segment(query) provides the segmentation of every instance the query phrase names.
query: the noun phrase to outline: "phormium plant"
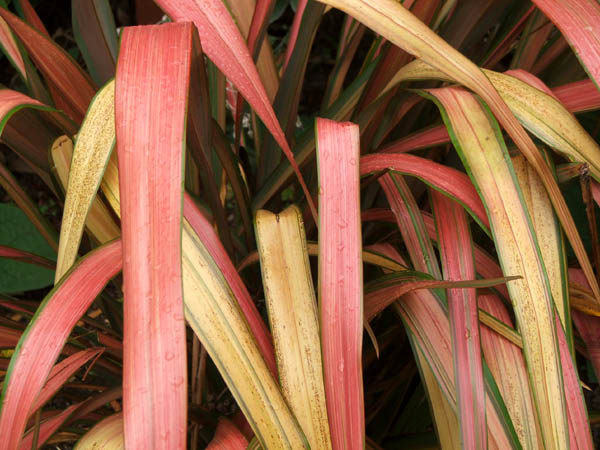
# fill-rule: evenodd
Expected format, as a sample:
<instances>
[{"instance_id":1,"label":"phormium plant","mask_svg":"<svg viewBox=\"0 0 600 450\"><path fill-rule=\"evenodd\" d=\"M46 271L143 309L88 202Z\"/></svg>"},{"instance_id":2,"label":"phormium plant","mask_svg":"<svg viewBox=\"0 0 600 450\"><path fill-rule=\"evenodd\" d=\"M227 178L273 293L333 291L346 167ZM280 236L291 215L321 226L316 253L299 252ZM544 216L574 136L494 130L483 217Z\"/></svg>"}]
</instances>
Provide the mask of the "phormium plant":
<instances>
[{"instance_id":1,"label":"phormium plant","mask_svg":"<svg viewBox=\"0 0 600 450\"><path fill-rule=\"evenodd\" d=\"M9 232L33 224L45 250L3 240L0 256L17 262L14 278L33 265L54 273L54 287L44 296L25 284L0 286L0 375L0 450L40 448L47 444L78 449L289 448L333 449L398 448L593 449L591 428L598 414L587 410L582 391L600 369L600 250L594 202L600 202L600 148L597 143L600 102L600 5L594 0L535 1L425 0L156 0L166 17L158 24L116 28L108 0L72 0L72 24L80 63L53 41L28 0L14 0L0 9L0 44L20 81L0 91L0 140L11 156L0 163L0 186L19 209L4 204ZM22 171L33 173L63 210L59 229L38 209L22 179ZM328 70L326 84L308 83L319 71ZM306 100L303 84L316 92L321 104Z\"/></svg>"}]
</instances>

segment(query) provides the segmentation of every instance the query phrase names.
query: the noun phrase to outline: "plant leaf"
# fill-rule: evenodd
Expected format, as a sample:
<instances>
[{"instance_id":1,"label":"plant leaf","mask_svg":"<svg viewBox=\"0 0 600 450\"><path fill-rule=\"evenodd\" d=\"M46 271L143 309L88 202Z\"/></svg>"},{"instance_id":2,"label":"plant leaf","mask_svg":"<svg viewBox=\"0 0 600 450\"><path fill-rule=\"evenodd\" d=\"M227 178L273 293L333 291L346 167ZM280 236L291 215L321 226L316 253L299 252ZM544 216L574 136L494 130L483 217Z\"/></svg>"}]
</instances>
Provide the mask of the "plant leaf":
<instances>
[{"instance_id":1,"label":"plant leaf","mask_svg":"<svg viewBox=\"0 0 600 450\"><path fill-rule=\"evenodd\" d=\"M109 280L121 270L121 241L115 241L97 249L81 259L67 276L63 278L45 298L23 334L16 348L4 381L0 403L0 435L4 437L0 442L0 449L5 450L16 448L21 438L31 406L42 388L71 330Z\"/></svg>"},{"instance_id":2,"label":"plant leaf","mask_svg":"<svg viewBox=\"0 0 600 450\"><path fill-rule=\"evenodd\" d=\"M74 373L90 360L100 355L105 349L96 347L87 349L76 353L67 357L54 366L49 374L45 384L38 395L30 410L30 415L39 409L43 407L46 402L59 390L61 386L69 380Z\"/></svg>"},{"instance_id":3,"label":"plant leaf","mask_svg":"<svg viewBox=\"0 0 600 450\"><path fill-rule=\"evenodd\" d=\"M247 450L248 442L241 432L236 428L234 424L224 417L220 417L214 437L206 448L208 450Z\"/></svg>"},{"instance_id":4,"label":"plant leaf","mask_svg":"<svg viewBox=\"0 0 600 450\"><path fill-rule=\"evenodd\" d=\"M4 165L0 163L0 184L3 188L16 204L24 213L54 251L58 250L58 237L56 231L21 187L13 175Z\"/></svg>"},{"instance_id":5,"label":"plant leaf","mask_svg":"<svg viewBox=\"0 0 600 450\"><path fill-rule=\"evenodd\" d=\"M107 206L97 197L93 197L85 218L85 225L94 238L101 244L108 242L120 236L120 229L113 219ZM50 151L51 157L54 163L53 169L58 180L63 188L68 187L68 182L71 172L71 164L73 153L73 142L66 136L61 136L54 143ZM86 147L85 150L96 152L101 155L111 151L114 144L114 132L113 134L113 140L108 142L103 142L99 139L94 141L91 148ZM73 171L73 177L77 178L81 176L77 172L80 170L86 171L87 175L100 177L102 174L99 170L88 172L85 166L79 165ZM93 178L87 178L84 182L91 185L98 184L98 180ZM85 210L87 206L84 201L77 206ZM111 111L110 117L114 117L114 107ZM69 238L74 240L74 231ZM110 118L104 117L104 119L110 120ZM100 144L106 145L107 147L101 146Z\"/></svg>"},{"instance_id":6,"label":"plant leaf","mask_svg":"<svg viewBox=\"0 0 600 450\"><path fill-rule=\"evenodd\" d=\"M289 409L257 346L230 286L224 277L224 273L210 254L209 250L196 234L187 221L184 221L182 246L183 250L183 279L186 319L200 340L220 372L263 448L309 448L308 444ZM209 246L211 241L205 241Z\"/></svg>"},{"instance_id":7,"label":"plant leaf","mask_svg":"<svg viewBox=\"0 0 600 450\"><path fill-rule=\"evenodd\" d=\"M226 280L250 327L260 350L271 372L275 376L277 372L273 345L270 333L261 317L259 312L246 287L239 275L227 253L218 238L211 223L204 217L195 205L190 196L186 193L184 197L184 215L199 240L205 245L207 250Z\"/></svg>"},{"instance_id":8,"label":"plant leaf","mask_svg":"<svg viewBox=\"0 0 600 450\"><path fill-rule=\"evenodd\" d=\"M401 272L370 283L367 287L367 294L365 297L365 320L370 321L385 308L403 296L415 290L445 288L449 289L472 288L485 288L508 282L520 277L507 277L491 279L475 279L456 281L429 279L415 279L415 272ZM425 275L421 272L416 272L420 277Z\"/></svg>"},{"instance_id":9,"label":"plant leaf","mask_svg":"<svg viewBox=\"0 0 600 450\"><path fill-rule=\"evenodd\" d=\"M567 2L563 1L534 0L533 3L556 25L573 49L591 78L595 81L596 85L600 85L600 41L593 31L600 26L600 5L596 2L589 0L576 0Z\"/></svg>"},{"instance_id":10,"label":"plant leaf","mask_svg":"<svg viewBox=\"0 0 600 450\"><path fill-rule=\"evenodd\" d=\"M575 254L591 286L598 303L600 303L600 289L577 228L561 193L546 163L531 139L516 119L484 73L468 59L447 43L407 10L399 3L393 0L320 0L326 3L346 11L375 31L410 53L443 72L453 80L462 84L473 91L481 97L540 176L547 190L562 225L570 241Z\"/></svg>"},{"instance_id":11,"label":"plant leaf","mask_svg":"<svg viewBox=\"0 0 600 450\"><path fill-rule=\"evenodd\" d=\"M30 264L34 264L51 270L55 270L56 263L48 259L35 254L18 249L3 245L0 245L0 257L4 258L8 258L17 261L26 262Z\"/></svg>"},{"instance_id":12,"label":"plant leaf","mask_svg":"<svg viewBox=\"0 0 600 450\"><path fill-rule=\"evenodd\" d=\"M427 159L407 154L374 154L363 156L360 161L360 171L362 175L378 172L390 169L403 174L415 176L434 188L455 200L465 208L487 233L489 229L489 221L482 203L473 184L464 173L457 170L432 161Z\"/></svg>"},{"instance_id":13,"label":"plant leaf","mask_svg":"<svg viewBox=\"0 0 600 450\"><path fill-rule=\"evenodd\" d=\"M512 162L519 185L532 222L532 227L540 244L540 250L547 274L554 303L560 319L561 326L566 332L567 340L572 348L572 329L569 303L567 265L562 233L550 201L542 183L537 174L523 156L519 155L512 158Z\"/></svg>"},{"instance_id":14,"label":"plant leaf","mask_svg":"<svg viewBox=\"0 0 600 450\"><path fill-rule=\"evenodd\" d=\"M539 426L539 422L534 405L524 358L520 349L484 325L481 329L481 343L486 362L498 385L520 441L524 449L540 449L542 439ZM500 299L492 294L482 294L478 296L479 307L502 323L512 328L513 325L508 311Z\"/></svg>"},{"instance_id":15,"label":"plant leaf","mask_svg":"<svg viewBox=\"0 0 600 450\"><path fill-rule=\"evenodd\" d=\"M274 341L282 390L286 399L305 434L312 448L326 450L332 448L325 399L317 307L306 245L306 240L301 212L296 206L291 206L278 215L262 210L257 211L255 224L266 300Z\"/></svg>"},{"instance_id":16,"label":"plant leaf","mask_svg":"<svg viewBox=\"0 0 600 450\"><path fill-rule=\"evenodd\" d=\"M363 325L363 309L360 210L358 163L360 142L358 126L350 123L339 123L325 119L317 119L316 132L319 178L319 302L321 313L321 342L323 355L325 386L333 449L360 449L364 447L365 431L361 358Z\"/></svg>"},{"instance_id":17,"label":"plant leaf","mask_svg":"<svg viewBox=\"0 0 600 450\"><path fill-rule=\"evenodd\" d=\"M11 63L17 70L20 76L25 80L27 80L27 75L24 61L15 39L8 25L4 19L0 19L0 45Z\"/></svg>"},{"instance_id":18,"label":"plant leaf","mask_svg":"<svg viewBox=\"0 0 600 450\"><path fill-rule=\"evenodd\" d=\"M187 381L186 344L181 275L181 227L183 171L183 155L192 48L193 25L189 23L127 28L123 31L115 87L115 117L120 183L121 215L124 262L123 266L124 318L123 402L125 441L126 447L156 449L166 447L173 450L185 448L187 424Z\"/></svg>"},{"instance_id":19,"label":"plant leaf","mask_svg":"<svg viewBox=\"0 0 600 450\"><path fill-rule=\"evenodd\" d=\"M83 119L88 105L94 95L96 89L93 83L73 58L51 40L25 23L7 10L0 8L0 14L24 43L30 55L46 79L55 86L63 102L58 104L75 122L80 123Z\"/></svg>"},{"instance_id":20,"label":"plant leaf","mask_svg":"<svg viewBox=\"0 0 600 450\"><path fill-rule=\"evenodd\" d=\"M453 351L455 382L457 388L458 410L462 444L466 448L487 449L485 407L485 395L481 356L481 349L476 291L471 289L447 289L447 295ZM440 255L445 279L454 280L475 279L475 266L473 254L473 246L467 217L462 207L433 189L430 194L439 238Z\"/></svg>"},{"instance_id":21,"label":"plant leaf","mask_svg":"<svg viewBox=\"0 0 600 450\"><path fill-rule=\"evenodd\" d=\"M116 28L109 1L105 0L73 0L71 3L73 32L78 46L86 63L86 66L95 82L101 87L114 77L118 48Z\"/></svg>"},{"instance_id":22,"label":"plant leaf","mask_svg":"<svg viewBox=\"0 0 600 450\"><path fill-rule=\"evenodd\" d=\"M544 445L548 448L568 448L567 416L554 316L553 301L535 234L511 166L507 159L507 153L499 131L491 116L471 94L460 88L428 90L439 106L455 146L486 205L499 258L505 274L520 274L524 278L508 284L508 288L522 336L526 361L535 403L540 415L541 429Z\"/></svg>"},{"instance_id":23,"label":"plant leaf","mask_svg":"<svg viewBox=\"0 0 600 450\"><path fill-rule=\"evenodd\" d=\"M421 289L406 293L401 302L395 302L394 307L402 319L417 357L422 378L427 388L429 398L433 405L436 428L442 445L452 448L460 448L456 409L456 394L453 373L453 364L451 352L447 351L451 346L450 327L444 306L433 290ZM494 393L486 389L486 407L488 442L490 448L504 449L509 448L520 448L518 442L510 429L512 425L498 408L498 401L494 397ZM395 249L388 247L380 248L380 252L402 264L406 264ZM419 245L413 241L409 241L406 245ZM418 269L426 269L426 267L420 267L416 261ZM402 235L406 230L400 229Z\"/></svg>"},{"instance_id":24,"label":"plant leaf","mask_svg":"<svg viewBox=\"0 0 600 450\"><path fill-rule=\"evenodd\" d=\"M39 434L37 442L37 448L40 449L44 447L44 443L68 420L71 415L81 404L75 404L68 407L63 411L47 419L40 424L39 430ZM24 437L18 447L19 450L31 450L33 443L33 431L29 431Z\"/></svg>"},{"instance_id":25,"label":"plant leaf","mask_svg":"<svg viewBox=\"0 0 600 450\"><path fill-rule=\"evenodd\" d=\"M103 420L98 423L83 436L76 444L75 450L124 450L123 421L123 413L116 413Z\"/></svg>"},{"instance_id":26,"label":"plant leaf","mask_svg":"<svg viewBox=\"0 0 600 450\"><path fill-rule=\"evenodd\" d=\"M316 218L316 210L312 202L312 198L306 185L279 123L274 113L248 50L228 11L221 0L187 0L183 1L169 0L157 0L156 2L174 21L181 21L192 20L198 29L203 49L206 54L236 86L263 121L290 162L303 189L314 216Z\"/></svg>"},{"instance_id":27,"label":"plant leaf","mask_svg":"<svg viewBox=\"0 0 600 450\"><path fill-rule=\"evenodd\" d=\"M111 81L99 91L93 100L77 137L71 160L62 221L55 281L59 280L68 270L76 259L88 212L92 209L99 185L114 144L115 129L114 114L114 81ZM102 243L119 235L119 230L113 228L108 236L100 238ZM62 145L53 146L53 154L60 150ZM110 224L114 223L107 217L105 221ZM89 182L96 179L96 183Z\"/></svg>"}]
</instances>

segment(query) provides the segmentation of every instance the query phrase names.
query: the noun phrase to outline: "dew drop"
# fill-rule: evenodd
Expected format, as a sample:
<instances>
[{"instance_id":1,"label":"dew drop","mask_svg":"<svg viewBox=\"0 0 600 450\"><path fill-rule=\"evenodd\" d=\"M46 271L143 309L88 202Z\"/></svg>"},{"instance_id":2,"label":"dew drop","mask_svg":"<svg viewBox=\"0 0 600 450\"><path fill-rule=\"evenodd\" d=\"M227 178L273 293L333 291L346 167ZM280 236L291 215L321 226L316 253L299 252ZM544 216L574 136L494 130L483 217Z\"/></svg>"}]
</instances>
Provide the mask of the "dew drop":
<instances>
[{"instance_id":1,"label":"dew drop","mask_svg":"<svg viewBox=\"0 0 600 450\"><path fill-rule=\"evenodd\" d=\"M341 373L345 372L344 371L344 360L340 360L340 362L338 364L338 371Z\"/></svg>"},{"instance_id":2,"label":"dew drop","mask_svg":"<svg viewBox=\"0 0 600 450\"><path fill-rule=\"evenodd\" d=\"M178 388L183 385L184 381L184 378L182 377L178 377L174 379L172 383L173 387Z\"/></svg>"},{"instance_id":3,"label":"dew drop","mask_svg":"<svg viewBox=\"0 0 600 450\"><path fill-rule=\"evenodd\" d=\"M169 351L165 353L165 359L168 361L170 361L174 359L174 353Z\"/></svg>"}]
</instances>

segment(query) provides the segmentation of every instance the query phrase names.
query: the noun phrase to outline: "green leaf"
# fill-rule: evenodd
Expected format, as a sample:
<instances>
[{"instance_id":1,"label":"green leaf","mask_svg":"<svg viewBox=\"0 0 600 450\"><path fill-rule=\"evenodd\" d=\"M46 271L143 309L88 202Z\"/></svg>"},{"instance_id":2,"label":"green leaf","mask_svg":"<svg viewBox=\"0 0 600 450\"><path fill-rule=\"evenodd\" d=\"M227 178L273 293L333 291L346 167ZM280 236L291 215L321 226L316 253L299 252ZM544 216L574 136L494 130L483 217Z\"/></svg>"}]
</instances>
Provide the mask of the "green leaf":
<instances>
[{"instance_id":1,"label":"green leaf","mask_svg":"<svg viewBox=\"0 0 600 450\"><path fill-rule=\"evenodd\" d=\"M22 211L18 208L9 204L0 204L0 245L6 245L54 260L56 259L56 254ZM2 258L0 262L0 291L8 293L37 289L49 286L53 283L54 275L52 270L46 269L23 262L14 261Z\"/></svg>"}]
</instances>

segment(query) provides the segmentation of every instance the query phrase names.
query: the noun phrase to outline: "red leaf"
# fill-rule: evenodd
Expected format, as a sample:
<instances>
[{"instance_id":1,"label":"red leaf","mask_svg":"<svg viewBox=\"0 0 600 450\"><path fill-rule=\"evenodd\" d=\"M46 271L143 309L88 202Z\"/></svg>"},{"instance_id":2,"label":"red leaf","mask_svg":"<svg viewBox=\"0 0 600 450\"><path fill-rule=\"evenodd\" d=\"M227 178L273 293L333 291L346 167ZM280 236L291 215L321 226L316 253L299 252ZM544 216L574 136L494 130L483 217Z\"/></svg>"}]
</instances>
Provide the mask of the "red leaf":
<instances>
[{"instance_id":1,"label":"red leaf","mask_svg":"<svg viewBox=\"0 0 600 450\"><path fill-rule=\"evenodd\" d=\"M206 450L244 450L248 447L248 442L241 432L235 427L235 425L224 417L220 417L214 437L206 448Z\"/></svg>"},{"instance_id":2,"label":"red leaf","mask_svg":"<svg viewBox=\"0 0 600 450\"><path fill-rule=\"evenodd\" d=\"M489 221L484 207L475 188L467 175L457 170L423 158L407 154L373 154L362 157L360 161L360 171L361 175L388 170L392 170L419 178L436 189L456 200L472 214L475 219L487 229L489 229Z\"/></svg>"},{"instance_id":3,"label":"red leaf","mask_svg":"<svg viewBox=\"0 0 600 450\"><path fill-rule=\"evenodd\" d=\"M213 226L202 214L195 204L192 198L186 193L184 197L184 215L204 245L222 273L237 300L261 351L262 355L273 375L277 375L275 356L271 335L262 318L245 285L215 232Z\"/></svg>"},{"instance_id":4,"label":"red leaf","mask_svg":"<svg viewBox=\"0 0 600 450\"><path fill-rule=\"evenodd\" d=\"M554 23L568 41L583 64L591 78L595 81L596 85L600 85L600 41L595 30L600 29L600 6L596 0L533 0L534 4Z\"/></svg>"},{"instance_id":5,"label":"red leaf","mask_svg":"<svg viewBox=\"0 0 600 450\"><path fill-rule=\"evenodd\" d=\"M339 123L324 119L317 119L316 132L319 178L319 211L319 303L321 311L321 326L326 396L333 449L363 449L365 440L364 406L361 362L363 323L362 253L359 196L359 183L358 164L360 139L358 126L350 123Z\"/></svg>"},{"instance_id":6,"label":"red leaf","mask_svg":"<svg viewBox=\"0 0 600 450\"><path fill-rule=\"evenodd\" d=\"M57 431L80 405L81 404L75 404L68 407L63 411L47 419L40 424L38 439L38 448L42 448L44 443ZM31 430L22 440L18 447L19 450L29 450L32 448L33 440L33 433Z\"/></svg>"},{"instance_id":7,"label":"red leaf","mask_svg":"<svg viewBox=\"0 0 600 450\"><path fill-rule=\"evenodd\" d=\"M48 294L25 331L13 355L3 387L1 401L2 407L0 417L0 450L14 449L20 441L30 409L46 380L72 328L89 307L108 281L121 270L121 241L114 241L92 252L78 262L74 269Z\"/></svg>"},{"instance_id":8,"label":"red leaf","mask_svg":"<svg viewBox=\"0 0 600 450\"><path fill-rule=\"evenodd\" d=\"M28 263L33 264L53 270L55 269L56 264L52 261L40 256L18 249L2 245L0 245L0 257Z\"/></svg>"},{"instance_id":9,"label":"red leaf","mask_svg":"<svg viewBox=\"0 0 600 450\"><path fill-rule=\"evenodd\" d=\"M60 96L54 98L55 101L64 100L64 104L56 103L75 121L80 124L86 112L88 106L96 91L94 84L72 57L48 38L5 9L0 8L0 14L23 42L27 50L46 79L50 81L60 92Z\"/></svg>"},{"instance_id":10,"label":"red leaf","mask_svg":"<svg viewBox=\"0 0 600 450\"><path fill-rule=\"evenodd\" d=\"M279 123L270 103L266 92L247 47L224 3L220 0L157 0L156 3L175 21L193 21L197 27L201 40L203 50L211 60L236 86L263 121L288 159L298 178L316 220L316 210L313 204L310 193L306 185Z\"/></svg>"},{"instance_id":11,"label":"red leaf","mask_svg":"<svg viewBox=\"0 0 600 450\"><path fill-rule=\"evenodd\" d=\"M123 249L124 333L123 400L125 440L126 447L152 449L157 448L184 449L186 444L187 414L187 382L186 349L181 270L181 231L183 168L183 155L192 48L193 25L188 23L125 28L122 34L115 89L115 116L119 171Z\"/></svg>"},{"instance_id":12,"label":"red leaf","mask_svg":"<svg viewBox=\"0 0 600 450\"><path fill-rule=\"evenodd\" d=\"M454 371L457 390L460 430L464 448L487 449L487 441L485 407L485 394L482 367L478 312L476 291L473 287L466 289L448 289L447 294L454 358ZM445 280L462 280L475 279L475 268L470 230L466 214L462 208L437 191L431 190L431 198L439 240L440 254Z\"/></svg>"},{"instance_id":13,"label":"red leaf","mask_svg":"<svg viewBox=\"0 0 600 450\"><path fill-rule=\"evenodd\" d=\"M103 348L90 348L76 353L66 358L54 366L48 377L46 383L40 392L36 400L31 407L29 414L33 414L38 409L43 407L46 402L59 390L62 385L68 381L71 376L85 364L92 359L98 356L103 352Z\"/></svg>"}]
</instances>

